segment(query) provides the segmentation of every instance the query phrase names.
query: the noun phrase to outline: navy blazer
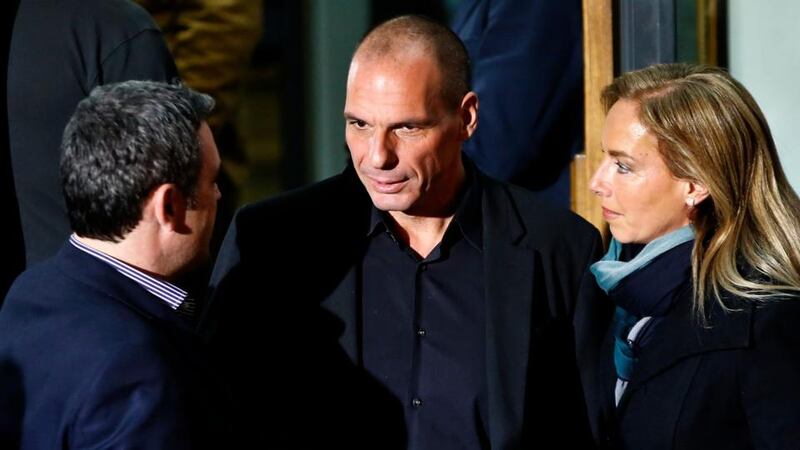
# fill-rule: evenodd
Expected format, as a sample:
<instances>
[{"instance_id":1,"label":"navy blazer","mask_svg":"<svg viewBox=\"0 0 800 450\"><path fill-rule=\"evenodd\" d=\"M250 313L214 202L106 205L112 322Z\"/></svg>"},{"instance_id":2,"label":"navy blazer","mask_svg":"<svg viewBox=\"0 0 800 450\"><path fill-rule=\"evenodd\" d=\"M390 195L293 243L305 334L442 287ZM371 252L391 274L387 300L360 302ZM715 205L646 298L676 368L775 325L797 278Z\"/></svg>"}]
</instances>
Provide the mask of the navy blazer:
<instances>
[{"instance_id":1,"label":"navy blazer","mask_svg":"<svg viewBox=\"0 0 800 450\"><path fill-rule=\"evenodd\" d=\"M474 135L464 144L464 150L482 171L498 179L543 192L547 199L565 207L569 206L569 164L573 154L581 151L583 131L583 70L581 1L574 0L462 0L453 18L452 28L463 41L470 57L473 89L480 98L479 125Z\"/></svg>"},{"instance_id":2,"label":"navy blazer","mask_svg":"<svg viewBox=\"0 0 800 450\"><path fill-rule=\"evenodd\" d=\"M279 448L405 448L405 426L401 404L362 368L361 343L360 261L367 241L371 202L351 167L343 174L309 187L243 208L233 220L211 279L214 294L204 325L223 367L228 370L242 411L279 408L281 415L246 415L237 422L250 423L245 429L258 431L251 442ZM509 450L530 446L582 448L592 447L581 380L588 381L611 311L608 302L597 301L594 280L586 277L586 266L601 255L600 233L576 215L547 207L531 192L479 176L482 187L486 334L487 432L492 449ZM252 362L259 355L270 355L263 365ZM570 423L571 434L554 433Z\"/></svg>"},{"instance_id":3,"label":"navy blazer","mask_svg":"<svg viewBox=\"0 0 800 450\"><path fill-rule=\"evenodd\" d=\"M215 414L227 411L215 391L197 339L188 323L154 296L107 264L66 243L56 256L24 272L14 283L0 313L0 448L43 449L113 448L156 449L223 448L225 425Z\"/></svg>"},{"instance_id":4,"label":"navy blazer","mask_svg":"<svg viewBox=\"0 0 800 450\"><path fill-rule=\"evenodd\" d=\"M736 310L725 313L716 301L710 304L709 327L701 327L692 316L691 285L688 281L679 293L678 304L653 329L650 343L643 349L630 382L620 400L618 407L614 407L614 388L616 377L613 366L613 337L610 332L604 344L598 389L602 394L605 417L599 426L609 448L665 450L722 449L730 450L761 449L797 449L800 443L800 302L796 296L758 306L754 302L732 299L727 300Z\"/></svg>"}]
</instances>

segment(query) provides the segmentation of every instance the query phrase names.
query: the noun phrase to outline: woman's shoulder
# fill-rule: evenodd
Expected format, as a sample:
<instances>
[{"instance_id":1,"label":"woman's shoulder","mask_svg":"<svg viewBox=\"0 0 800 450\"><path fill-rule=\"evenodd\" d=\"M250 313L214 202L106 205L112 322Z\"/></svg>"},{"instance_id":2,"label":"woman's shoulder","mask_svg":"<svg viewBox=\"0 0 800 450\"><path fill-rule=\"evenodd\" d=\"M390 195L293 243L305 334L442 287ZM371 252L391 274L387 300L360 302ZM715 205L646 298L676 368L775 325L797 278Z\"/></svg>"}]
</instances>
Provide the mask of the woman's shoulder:
<instances>
[{"instance_id":1,"label":"woman's shoulder","mask_svg":"<svg viewBox=\"0 0 800 450\"><path fill-rule=\"evenodd\" d=\"M800 314L800 293L783 292L763 299L755 299L729 294L723 295L721 306L718 301L715 309L720 310L724 309L728 313L734 313L738 312L751 314L755 320L762 321L783 320L783 317L790 318L797 318Z\"/></svg>"},{"instance_id":2,"label":"woman's shoulder","mask_svg":"<svg viewBox=\"0 0 800 450\"><path fill-rule=\"evenodd\" d=\"M737 323L747 330L749 345L749 349L759 349L766 345L779 344L786 345L787 342L795 342L800 346L800 294L786 293L761 300L750 299L739 296L727 295L723 298L723 306L714 300L709 316L712 326L717 325L727 327Z\"/></svg>"},{"instance_id":3,"label":"woman's shoulder","mask_svg":"<svg viewBox=\"0 0 800 450\"><path fill-rule=\"evenodd\" d=\"M757 301L750 301L753 314L753 330L755 339L760 336L769 335L778 332L783 335L788 336L800 336L800 295L796 294L786 294L774 297L767 300Z\"/></svg>"},{"instance_id":4,"label":"woman's shoulder","mask_svg":"<svg viewBox=\"0 0 800 450\"><path fill-rule=\"evenodd\" d=\"M777 296L762 300L756 300L729 294L724 294L721 302L713 298L706 299L705 308L705 320L703 324L696 316L691 320L696 321L695 325L700 331L700 335L711 336L725 335L743 349L758 350L765 345L769 346L773 343L785 343L789 341L797 341L800 350L800 295L788 294Z\"/></svg>"},{"instance_id":5,"label":"woman's shoulder","mask_svg":"<svg viewBox=\"0 0 800 450\"><path fill-rule=\"evenodd\" d=\"M795 448L800 436L800 411L797 407L800 402L800 385L797 381L800 377L800 298L796 295L787 295L758 302L748 301L751 320L748 335L748 345L740 351L735 353L737 389L741 403L746 413L751 435L754 441L769 442L776 448Z\"/></svg>"}]
</instances>

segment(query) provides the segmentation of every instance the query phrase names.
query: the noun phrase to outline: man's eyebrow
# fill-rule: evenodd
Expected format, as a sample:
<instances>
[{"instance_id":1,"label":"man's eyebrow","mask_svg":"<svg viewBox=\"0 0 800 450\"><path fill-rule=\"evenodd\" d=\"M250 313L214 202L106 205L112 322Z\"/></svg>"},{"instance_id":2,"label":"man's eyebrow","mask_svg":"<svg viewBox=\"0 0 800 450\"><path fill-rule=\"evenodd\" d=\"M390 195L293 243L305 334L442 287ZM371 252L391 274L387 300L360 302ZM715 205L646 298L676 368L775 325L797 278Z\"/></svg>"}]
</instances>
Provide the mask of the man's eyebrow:
<instances>
[{"instance_id":1,"label":"man's eyebrow","mask_svg":"<svg viewBox=\"0 0 800 450\"><path fill-rule=\"evenodd\" d=\"M401 120L387 124L387 128L397 128L410 125L421 127L425 127L430 125L436 122L436 120L431 118L423 117L410 117L406 119ZM345 112L344 115L345 120L354 120L367 122L365 120L349 112Z\"/></svg>"},{"instance_id":2,"label":"man's eyebrow","mask_svg":"<svg viewBox=\"0 0 800 450\"><path fill-rule=\"evenodd\" d=\"M394 127L400 126L411 125L423 127L430 125L436 122L436 119L426 118L408 118L410 119L400 121L391 125L396 126Z\"/></svg>"}]
</instances>

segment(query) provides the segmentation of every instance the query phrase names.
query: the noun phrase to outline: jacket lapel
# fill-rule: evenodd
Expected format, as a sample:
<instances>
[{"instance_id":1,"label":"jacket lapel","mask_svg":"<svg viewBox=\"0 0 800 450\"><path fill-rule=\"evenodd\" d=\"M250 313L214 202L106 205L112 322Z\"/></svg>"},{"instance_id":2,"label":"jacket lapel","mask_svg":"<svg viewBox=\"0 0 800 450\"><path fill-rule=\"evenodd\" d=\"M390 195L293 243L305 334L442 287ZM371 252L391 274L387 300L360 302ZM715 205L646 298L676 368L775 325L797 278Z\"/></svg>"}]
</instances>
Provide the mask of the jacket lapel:
<instances>
[{"instance_id":1,"label":"jacket lapel","mask_svg":"<svg viewBox=\"0 0 800 450\"><path fill-rule=\"evenodd\" d=\"M370 213L372 204L370 198L358 179L351 165L340 175L341 195L342 202L338 206L340 219L331 234L337 242L330 251L338 259L344 260L347 267L341 280L322 303L322 308L335 316L344 325L339 338L339 344L353 362L358 365L362 364L361 325L361 263L367 240Z\"/></svg>"},{"instance_id":2,"label":"jacket lapel","mask_svg":"<svg viewBox=\"0 0 800 450\"><path fill-rule=\"evenodd\" d=\"M486 353L488 396L489 434L492 448L503 449L517 446L515 430L520 429L524 415L525 396L531 329L531 323L534 264L534 259L531 251L517 245L525 232L521 222L514 209L508 194L499 184L484 182L483 213L484 235L484 258L486 321Z\"/></svg>"},{"instance_id":3,"label":"jacket lapel","mask_svg":"<svg viewBox=\"0 0 800 450\"><path fill-rule=\"evenodd\" d=\"M598 374L600 384L602 407L606 430L608 431L613 429L610 425L615 423L616 408L615 395L615 389L617 378L613 359L614 345L614 336L611 328L609 325L601 350L600 355L607 355L600 361Z\"/></svg>"},{"instance_id":4,"label":"jacket lapel","mask_svg":"<svg viewBox=\"0 0 800 450\"><path fill-rule=\"evenodd\" d=\"M359 299L359 264L354 264L348 271L340 283L322 304L323 308L334 315L343 322L344 327L339 338L339 344L353 362L361 366L361 350L360 339L361 331Z\"/></svg>"}]
</instances>

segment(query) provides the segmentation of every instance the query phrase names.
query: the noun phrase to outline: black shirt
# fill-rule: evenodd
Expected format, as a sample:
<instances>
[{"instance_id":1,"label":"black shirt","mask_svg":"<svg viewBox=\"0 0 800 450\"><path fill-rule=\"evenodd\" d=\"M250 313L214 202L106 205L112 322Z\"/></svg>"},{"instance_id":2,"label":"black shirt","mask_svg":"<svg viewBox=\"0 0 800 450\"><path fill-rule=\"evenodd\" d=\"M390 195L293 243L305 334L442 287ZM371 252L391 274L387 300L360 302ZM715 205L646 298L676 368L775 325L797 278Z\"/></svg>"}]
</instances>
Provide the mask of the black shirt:
<instances>
[{"instance_id":1,"label":"black shirt","mask_svg":"<svg viewBox=\"0 0 800 450\"><path fill-rule=\"evenodd\" d=\"M383 383L404 405L409 449L463 450L488 448L486 428L485 325L482 248L481 199L480 185L471 173L457 210L441 241L424 259L396 237L390 215L373 208L368 245L363 261L363 363L366 369Z\"/></svg>"}]
</instances>

